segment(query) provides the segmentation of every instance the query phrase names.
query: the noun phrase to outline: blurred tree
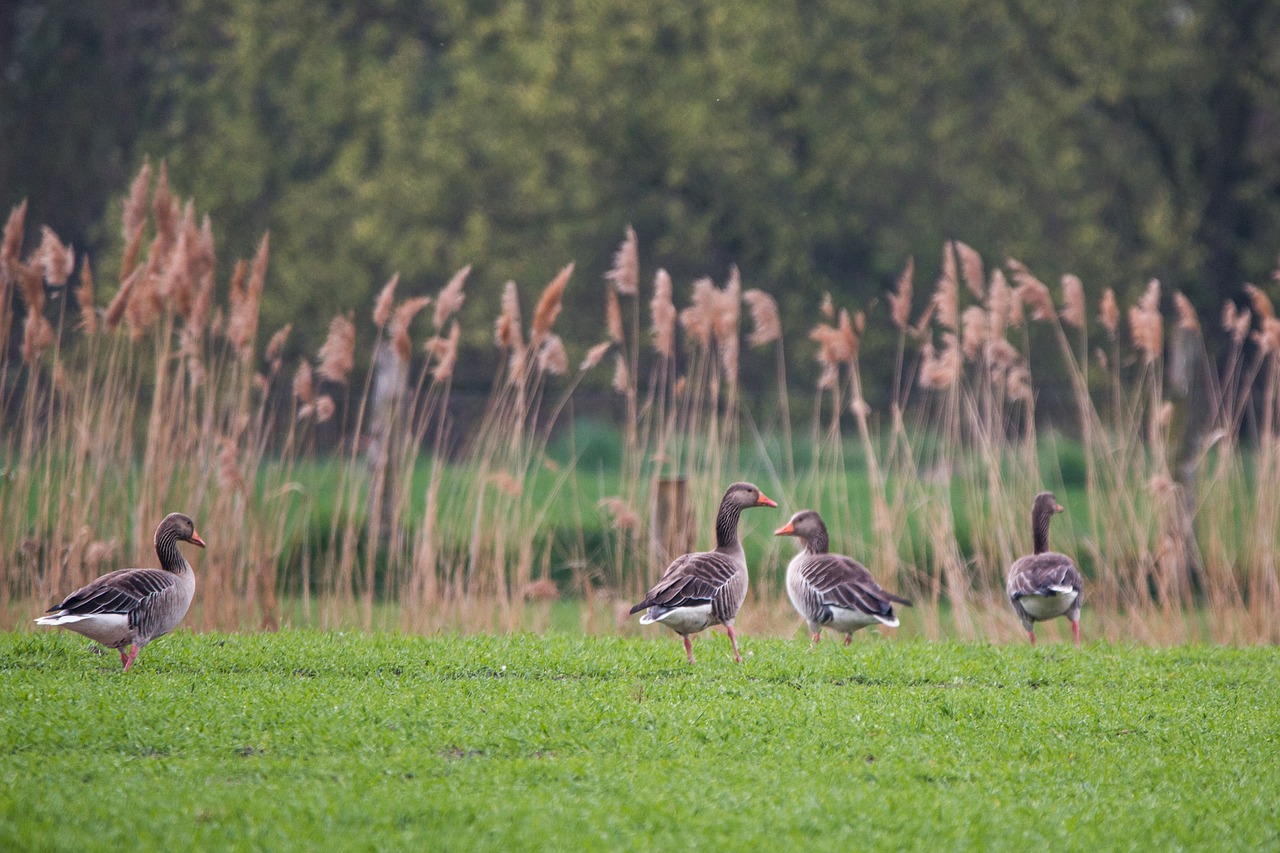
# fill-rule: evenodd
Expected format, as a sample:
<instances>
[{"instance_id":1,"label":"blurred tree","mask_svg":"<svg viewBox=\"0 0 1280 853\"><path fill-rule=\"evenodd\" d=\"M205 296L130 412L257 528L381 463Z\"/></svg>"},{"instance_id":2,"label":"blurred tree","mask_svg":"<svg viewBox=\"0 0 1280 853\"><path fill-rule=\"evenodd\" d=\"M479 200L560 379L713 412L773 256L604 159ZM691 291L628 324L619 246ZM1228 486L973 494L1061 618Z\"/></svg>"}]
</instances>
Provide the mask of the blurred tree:
<instances>
[{"instance_id":1,"label":"blurred tree","mask_svg":"<svg viewBox=\"0 0 1280 853\"><path fill-rule=\"evenodd\" d=\"M682 302L694 277L741 266L746 283L778 294L789 335L803 337L826 290L843 306L869 309L868 362L890 345L882 297L909 255L917 259L917 306L926 300L945 238L963 239L995 264L1016 256L1052 284L1063 271L1078 273L1094 299L1107 286L1131 294L1153 275L1191 295L1203 312L1271 268L1280 236L1280 5L1260 0L1086 0L1066 6L1019 0L916 0L851 4L834 0L659 0L642 6L587 0L339 3L298 0L175 0L161 11L118 0L92 8L69 2L26 0L0 16L6 60L0 178L3 201L42 200L29 221L58 223L53 208L76 209L95 246L116 229L101 213L145 155L168 158L175 187L211 213L224 253L247 256L268 227L274 236L262 331L295 321L294 347L314 348L330 315L363 305L394 270L403 273L402 292L433 290L461 265L475 262L465 325L474 345L486 338L503 280L517 279L527 299L568 259L579 262L561 328L581 347L598 337L602 274L627 222L638 229L645 283L658 265L671 270Z\"/></svg>"}]
</instances>

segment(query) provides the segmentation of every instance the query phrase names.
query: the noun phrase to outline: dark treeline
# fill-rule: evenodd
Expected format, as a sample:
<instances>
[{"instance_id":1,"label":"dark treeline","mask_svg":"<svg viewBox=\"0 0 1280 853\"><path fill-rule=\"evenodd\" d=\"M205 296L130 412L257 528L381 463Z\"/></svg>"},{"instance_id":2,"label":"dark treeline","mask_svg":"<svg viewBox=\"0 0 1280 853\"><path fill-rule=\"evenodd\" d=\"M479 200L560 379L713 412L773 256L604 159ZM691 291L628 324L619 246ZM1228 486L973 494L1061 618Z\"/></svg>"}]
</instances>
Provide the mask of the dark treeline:
<instances>
[{"instance_id":1,"label":"dark treeline","mask_svg":"<svg viewBox=\"0 0 1280 853\"><path fill-rule=\"evenodd\" d=\"M1067 5L1028 0L910 0L890 3L664 0L649 3L396 0L357 4L308 0L20 0L0 8L0 203L30 198L29 229L45 223L93 258L107 297L120 251L119 201L144 158L167 162L173 187L213 217L224 272L270 229L272 253L261 334L293 321L293 346L313 351L334 312L366 309L380 285L399 270L406 291L433 292L458 267L475 264L464 326L474 345L488 336L503 281L539 288L569 259L578 264L563 323L566 339L583 348L598 339L604 288L596 286L628 222L639 234L643 277L668 268L683 302L696 275L723 279L736 263L746 284L778 295L786 330L803 338L824 291L868 315L867 352L890 338L883 296L910 255L916 258L918 308L938 273L944 239L963 239L993 264L1016 256L1050 283L1067 271L1081 276L1092 305L1107 286L1129 301L1155 276L1211 316L1248 281L1264 282L1280 248L1280 4L1255 0L1087 0Z\"/></svg>"}]
</instances>

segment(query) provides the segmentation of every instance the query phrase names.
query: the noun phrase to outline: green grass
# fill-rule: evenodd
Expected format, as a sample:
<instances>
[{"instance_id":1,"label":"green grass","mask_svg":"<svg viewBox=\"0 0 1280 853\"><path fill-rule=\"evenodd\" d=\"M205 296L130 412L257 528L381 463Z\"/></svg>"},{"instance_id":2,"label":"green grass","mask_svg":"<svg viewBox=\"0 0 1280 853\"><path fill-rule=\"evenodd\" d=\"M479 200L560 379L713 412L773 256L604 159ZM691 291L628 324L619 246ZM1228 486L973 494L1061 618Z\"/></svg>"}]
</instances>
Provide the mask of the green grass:
<instances>
[{"instance_id":1,"label":"green grass","mask_svg":"<svg viewBox=\"0 0 1280 853\"><path fill-rule=\"evenodd\" d=\"M673 634L631 639L574 636L438 637L287 632L249 635L177 634L146 648L135 670L122 675L116 655L93 656L82 637L53 633L0 634L0 849L709 849L954 849L958 848L1259 849L1280 846L1280 657L1275 648L1002 647L863 639L847 649L827 641L811 655L802 641L745 638L743 666L731 663L722 633L695 642L699 663L690 668Z\"/></svg>"}]
</instances>

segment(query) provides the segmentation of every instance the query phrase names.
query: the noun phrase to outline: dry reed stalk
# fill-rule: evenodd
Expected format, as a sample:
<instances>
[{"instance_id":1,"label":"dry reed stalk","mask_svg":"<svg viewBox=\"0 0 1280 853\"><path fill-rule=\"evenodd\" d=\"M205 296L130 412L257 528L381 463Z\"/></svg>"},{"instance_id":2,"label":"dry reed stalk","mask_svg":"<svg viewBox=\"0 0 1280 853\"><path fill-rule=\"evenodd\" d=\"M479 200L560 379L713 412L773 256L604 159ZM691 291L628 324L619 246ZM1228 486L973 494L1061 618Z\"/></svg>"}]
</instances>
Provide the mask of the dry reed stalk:
<instances>
[{"instance_id":1,"label":"dry reed stalk","mask_svg":"<svg viewBox=\"0 0 1280 853\"><path fill-rule=\"evenodd\" d=\"M906 265L897 280L895 290L890 292L886 295L890 305L890 315L893 325L901 331L905 331L910 325L910 316L912 308L912 300L914 269L914 258L908 258Z\"/></svg>"},{"instance_id":2,"label":"dry reed stalk","mask_svg":"<svg viewBox=\"0 0 1280 853\"><path fill-rule=\"evenodd\" d=\"M1119 325L1120 313L1115 293L1111 288L1107 288L1104 292L1099 308L1099 322L1112 338L1116 337Z\"/></svg>"},{"instance_id":3,"label":"dry reed stalk","mask_svg":"<svg viewBox=\"0 0 1280 853\"><path fill-rule=\"evenodd\" d=\"M606 289L606 328L612 341L619 344L623 343L625 335L620 302L616 289L611 287Z\"/></svg>"}]
</instances>

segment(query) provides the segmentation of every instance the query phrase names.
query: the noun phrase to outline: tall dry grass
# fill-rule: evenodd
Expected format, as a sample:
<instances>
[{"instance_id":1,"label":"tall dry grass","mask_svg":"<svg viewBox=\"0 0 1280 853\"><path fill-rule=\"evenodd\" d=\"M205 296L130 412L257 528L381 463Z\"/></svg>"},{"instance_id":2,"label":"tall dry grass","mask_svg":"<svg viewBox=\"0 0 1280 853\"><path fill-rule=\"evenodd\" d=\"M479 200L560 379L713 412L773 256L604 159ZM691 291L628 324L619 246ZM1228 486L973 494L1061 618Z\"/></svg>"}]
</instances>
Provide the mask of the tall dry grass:
<instances>
[{"instance_id":1,"label":"tall dry grass","mask_svg":"<svg viewBox=\"0 0 1280 853\"><path fill-rule=\"evenodd\" d=\"M277 627L283 620L411 631L545 628L551 599L574 596L585 630L634 630L625 610L679 550L709 545L711 521L723 485L749 473L788 510L821 507L841 549L862 559L883 582L917 600L907 627L928 637L1019 639L1002 591L1004 568L1030 547L1029 500L1044 487L1057 488L1071 511L1051 532L1055 548L1076 556L1088 574L1086 633L1118 640L1274 642L1280 629L1275 536L1280 505L1280 324L1266 290L1248 285L1249 307L1226 304L1221 320L1227 347L1213 356L1188 300L1152 281L1128 307L1109 289L1092 309L1078 278L1062 275L1058 294L1017 259L992 266L964 242L946 243L938 282L918 299L913 261L870 315L831 296L815 307L808 336L786 348L776 301L733 268L683 289L661 268L645 273L638 237L630 227L598 284L585 284L571 263L535 294L508 281L491 332L498 365L481 417L459 435L453 387L470 266L432 293L390 278L367 315L339 314L311 356L286 366L292 329L260 330L258 308L269 279L270 242L220 276L211 223L173 193L165 168L146 165L123 203L121 269L109 287L95 281L91 264L46 227L30 245L25 203L12 209L0 245L0 399L6 420L0 486L0 623L24 624L33 608L113 567L149 563L152 526L169 509L190 511L206 534L195 627ZM622 440L614 491L584 503L595 473L577 465L575 404L584 382L617 394ZM780 546L750 527L756 565L743 627L760 631L795 630L782 587ZM572 287L603 287L603 340L565 343L554 328ZM791 353L817 360L808 430L792 430ZM890 389L867 389L861 360L864 339L879 334L896 356ZM775 374L772 382L742 382L743 361ZM1054 429L1047 428L1037 390L1055 393ZM567 437L568 463L548 452L554 436ZM1078 452L1079 472L1055 467ZM552 512L560 502L574 509L570 522Z\"/></svg>"}]
</instances>

